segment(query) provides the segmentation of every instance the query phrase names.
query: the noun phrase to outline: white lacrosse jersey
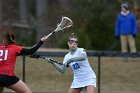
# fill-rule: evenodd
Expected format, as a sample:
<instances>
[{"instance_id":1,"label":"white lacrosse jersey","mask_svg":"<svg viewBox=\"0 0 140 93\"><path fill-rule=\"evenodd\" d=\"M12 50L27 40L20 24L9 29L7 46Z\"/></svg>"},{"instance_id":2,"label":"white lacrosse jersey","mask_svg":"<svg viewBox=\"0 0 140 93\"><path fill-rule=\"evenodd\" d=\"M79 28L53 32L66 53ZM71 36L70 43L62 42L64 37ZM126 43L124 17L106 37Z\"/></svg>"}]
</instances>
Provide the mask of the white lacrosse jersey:
<instances>
[{"instance_id":1,"label":"white lacrosse jersey","mask_svg":"<svg viewBox=\"0 0 140 93\"><path fill-rule=\"evenodd\" d=\"M74 62L70 63L70 66L72 70L74 75L73 80L71 87L72 88L77 88L84 87L88 85L94 85L96 88L96 76L89 63L87 57L85 60L81 61ZM83 54L83 53L87 55L85 50L82 48L78 48L72 56L70 53L69 51L69 53L65 55L63 63L68 62L66 61L72 58L79 57Z\"/></svg>"}]
</instances>

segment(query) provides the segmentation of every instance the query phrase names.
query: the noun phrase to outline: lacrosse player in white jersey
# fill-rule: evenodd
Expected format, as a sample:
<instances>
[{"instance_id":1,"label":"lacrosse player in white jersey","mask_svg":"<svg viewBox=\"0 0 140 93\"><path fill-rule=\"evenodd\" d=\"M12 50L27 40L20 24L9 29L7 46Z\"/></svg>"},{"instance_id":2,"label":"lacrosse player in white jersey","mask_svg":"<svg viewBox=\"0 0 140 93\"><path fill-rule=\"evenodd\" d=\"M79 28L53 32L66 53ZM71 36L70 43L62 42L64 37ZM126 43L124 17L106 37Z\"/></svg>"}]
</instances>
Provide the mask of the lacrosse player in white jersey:
<instances>
[{"instance_id":1,"label":"lacrosse player in white jersey","mask_svg":"<svg viewBox=\"0 0 140 93\"><path fill-rule=\"evenodd\" d=\"M70 50L68 54L66 54L64 58L63 65L55 63L50 60L49 63L52 63L55 68L62 73L63 73L67 70L65 69L70 66L73 72L74 76L73 81L71 85L68 93L80 93L82 89L85 89L86 93L95 93L96 81L96 76L94 72L90 66L90 64L89 64L86 52L83 48L78 48L78 39L76 35L74 34L76 33L73 33L69 36L68 41L68 45Z\"/></svg>"}]
</instances>

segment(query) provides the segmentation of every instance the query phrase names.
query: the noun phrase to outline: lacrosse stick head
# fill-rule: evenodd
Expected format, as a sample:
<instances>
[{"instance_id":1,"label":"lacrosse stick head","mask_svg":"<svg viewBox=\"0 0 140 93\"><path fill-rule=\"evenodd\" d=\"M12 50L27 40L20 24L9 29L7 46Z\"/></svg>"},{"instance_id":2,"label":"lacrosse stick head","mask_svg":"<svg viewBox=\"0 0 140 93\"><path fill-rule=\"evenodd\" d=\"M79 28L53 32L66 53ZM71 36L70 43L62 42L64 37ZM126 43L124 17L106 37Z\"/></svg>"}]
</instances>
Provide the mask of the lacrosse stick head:
<instances>
[{"instance_id":1,"label":"lacrosse stick head","mask_svg":"<svg viewBox=\"0 0 140 93\"><path fill-rule=\"evenodd\" d=\"M72 26L73 24L72 20L70 18L66 17L62 17L61 21L57 26L57 28L53 31L57 32L61 30L65 30L63 29L68 28Z\"/></svg>"}]
</instances>

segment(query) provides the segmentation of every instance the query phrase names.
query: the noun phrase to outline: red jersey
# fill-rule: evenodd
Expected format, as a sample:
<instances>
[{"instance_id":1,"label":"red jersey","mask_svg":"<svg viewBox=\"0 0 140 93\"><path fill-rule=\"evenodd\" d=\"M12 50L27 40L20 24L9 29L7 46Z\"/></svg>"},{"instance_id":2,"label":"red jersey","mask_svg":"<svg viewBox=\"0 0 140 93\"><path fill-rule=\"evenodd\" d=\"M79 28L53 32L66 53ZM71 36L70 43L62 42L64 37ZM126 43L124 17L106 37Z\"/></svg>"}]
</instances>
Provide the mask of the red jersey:
<instances>
[{"instance_id":1,"label":"red jersey","mask_svg":"<svg viewBox=\"0 0 140 93\"><path fill-rule=\"evenodd\" d=\"M15 76L14 71L16 59L18 55L22 49L22 47L20 46L18 46L14 44L10 45L8 45L6 46L0 45L0 74L3 74L11 76Z\"/></svg>"}]
</instances>

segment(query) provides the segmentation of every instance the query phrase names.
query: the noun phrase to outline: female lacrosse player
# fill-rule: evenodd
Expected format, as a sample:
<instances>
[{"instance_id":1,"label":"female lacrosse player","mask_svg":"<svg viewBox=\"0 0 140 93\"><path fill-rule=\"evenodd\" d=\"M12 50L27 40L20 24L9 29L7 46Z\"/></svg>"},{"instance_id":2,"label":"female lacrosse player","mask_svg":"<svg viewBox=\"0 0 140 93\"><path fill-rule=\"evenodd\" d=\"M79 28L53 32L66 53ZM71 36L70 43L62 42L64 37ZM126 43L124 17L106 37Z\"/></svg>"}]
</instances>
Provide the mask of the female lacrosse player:
<instances>
[{"instance_id":1,"label":"female lacrosse player","mask_svg":"<svg viewBox=\"0 0 140 93\"><path fill-rule=\"evenodd\" d=\"M47 41L48 37L46 36L42 37L40 41L35 45L31 48L27 49L28 48L24 48L21 46L16 45L14 37L14 34L10 33L12 32L7 31L3 36L3 41L2 39L3 43L1 44L0 45L0 87L6 87L18 93L32 93L31 91L24 82L17 77L16 76L14 72L15 64L17 56L22 55L27 55L35 53L38 49L43 43L45 41Z\"/></svg>"},{"instance_id":2,"label":"female lacrosse player","mask_svg":"<svg viewBox=\"0 0 140 93\"><path fill-rule=\"evenodd\" d=\"M70 88L68 93L80 93L81 89L86 89L86 92L89 93L95 93L96 81L96 76L91 67L90 66L89 62L88 61L86 51L82 48L78 48L78 40L77 36L73 33L69 36L68 41L68 45L70 50L68 54L66 54L64 58L63 65L58 64L54 62L51 60L48 62L52 63L55 68L62 73L64 73L66 69L66 67L70 66L73 72L74 76L73 81Z\"/></svg>"}]
</instances>

